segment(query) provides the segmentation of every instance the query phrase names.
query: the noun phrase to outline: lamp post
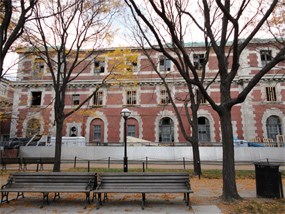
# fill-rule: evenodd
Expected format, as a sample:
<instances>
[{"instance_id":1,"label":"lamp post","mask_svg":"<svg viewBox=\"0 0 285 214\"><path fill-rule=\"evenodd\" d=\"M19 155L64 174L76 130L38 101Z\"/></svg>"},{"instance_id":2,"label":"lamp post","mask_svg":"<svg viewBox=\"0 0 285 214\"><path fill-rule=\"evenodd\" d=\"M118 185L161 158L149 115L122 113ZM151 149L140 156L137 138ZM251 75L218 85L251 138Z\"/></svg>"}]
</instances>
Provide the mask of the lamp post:
<instances>
[{"instance_id":1,"label":"lamp post","mask_svg":"<svg viewBox=\"0 0 285 214\"><path fill-rule=\"evenodd\" d=\"M128 172L128 165L127 148L127 120L131 113L131 111L129 109L125 108L121 110L121 116L123 117L124 121L124 172Z\"/></svg>"}]
</instances>

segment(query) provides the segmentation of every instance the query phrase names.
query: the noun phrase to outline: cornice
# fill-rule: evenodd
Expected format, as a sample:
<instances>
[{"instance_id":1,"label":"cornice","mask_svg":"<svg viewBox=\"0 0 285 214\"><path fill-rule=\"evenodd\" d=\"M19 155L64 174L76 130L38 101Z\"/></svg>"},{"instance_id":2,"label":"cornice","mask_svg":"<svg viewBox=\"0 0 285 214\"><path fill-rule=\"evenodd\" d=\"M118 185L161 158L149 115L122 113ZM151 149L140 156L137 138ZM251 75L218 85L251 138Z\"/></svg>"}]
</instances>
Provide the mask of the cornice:
<instances>
[{"instance_id":1,"label":"cornice","mask_svg":"<svg viewBox=\"0 0 285 214\"><path fill-rule=\"evenodd\" d=\"M148 79L141 79L136 82L130 80L126 80L119 83L114 83L110 82L105 85L108 87L115 85L124 86L129 85L150 86L163 85L162 79L158 78L150 78ZM11 82L11 86L15 88L51 88L53 85L52 81L46 81L40 80L38 81L31 81ZM68 84L68 88L86 88L95 87L103 83L101 81L87 80L74 80L73 82ZM285 80L285 75L279 74L267 74L259 81L262 82L267 82L271 81L280 82L284 82ZM248 82L252 79L252 75L242 75L244 76L239 76L234 79L233 83L239 84ZM169 78L171 79L166 79L166 82L170 84L179 85L187 85L186 81L182 78ZM212 78L205 78L204 83L206 84L212 81ZM214 82L215 83L219 83L221 79L217 78Z\"/></svg>"}]
</instances>

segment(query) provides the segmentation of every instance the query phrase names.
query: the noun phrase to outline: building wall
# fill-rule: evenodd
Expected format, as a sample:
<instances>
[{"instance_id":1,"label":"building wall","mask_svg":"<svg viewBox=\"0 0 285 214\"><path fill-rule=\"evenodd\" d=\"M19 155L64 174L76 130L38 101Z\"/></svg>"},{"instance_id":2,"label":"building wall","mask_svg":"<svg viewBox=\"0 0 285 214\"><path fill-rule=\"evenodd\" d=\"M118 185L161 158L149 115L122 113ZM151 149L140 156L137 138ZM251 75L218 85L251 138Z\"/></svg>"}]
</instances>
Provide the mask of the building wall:
<instances>
[{"instance_id":1,"label":"building wall","mask_svg":"<svg viewBox=\"0 0 285 214\"><path fill-rule=\"evenodd\" d=\"M10 85L10 81L2 78L1 80L0 78L0 142L4 141L8 141L10 136L10 125L12 121L12 113L13 89Z\"/></svg>"},{"instance_id":2,"label":"building wall","mask_svg":"<svg viewBox=\"0 0 285 214\"><path fill-rule=\"evenodd\" d=\"M135 125L135 136L147 140L156 142L160 141L159 134L161 129L159 125L163 118L170 118L173 123L173 142L185 142L171 103L166 105L160 103L161 96L160 92L164 88L160 80L146 57L137 50L138 55L138 72L134 73L134 79L131 84L112 85L101 89L103 93L103 104L99 106L94 106L92 98L84 107L84 111L76 112L66 120L63 129L63 135L68 137L71 133L71 128L76 126L76 135L85 136L88 142L94 142L93 135L96 125L101 126L101 141L108 142L123 142L123 127L124 121L120 115L121 109L127 107L132 113L128 125ZM284 62L277 65L270 73L266 75L247 97L244 102L233 107L232 112L232 117L234 136L240 139L267 138L266 120L271 116L276 116L280 119L281 127L281 134L285 134L285 99ZM14 83L15 88L14 103L14 114L18 119L11 129L11 135L26 138L29 121L34 118L39 120L39 133L54 136L55 132L53 101L54 94L50 75L45 66L40 76L31 75L34 70L35 56L26 52L19 52L20 55L27 58L19 63L19 82ZM274 56L275 51L273 46L268 47L263 44L252 44L244 51L240 61L241 65L237 78L233 81L231 93L234 98L248 83L252 75L259 71L261 66L260 50L271 48ZM65 110L68 111L74 108L73 95L80 94L80 103L91 94L97 85L108 72L111 67L106 56L105 73L94 73L94 63L91 63L69 88L66 94ZM199 117L204 117L208 122L207 129L210 143L221 142L220 124L219 117L207 102L199 108ZM187 93L186 86L172 63L171 70L167 73L171 92L182 99ZM218 69L217 62L212 52L207 67L207 77L214 77ZM214 83L208 90L215 102L219 103L220 97L219 85ZM136 99L137 105L127 105L127 90L135 90L137 94ZM266 87L274 87L277 101L266 101ZM41 106L31 106L34 92L41 92ZM177 101L184 123L188 124L182 101ZM192 47L188 54L200 53L201 49ZM159 54L155 53L151 56L154 62L159 62ZM191 134L191 128L186 124L186 132Z\"/></svg>"}]
</instances>

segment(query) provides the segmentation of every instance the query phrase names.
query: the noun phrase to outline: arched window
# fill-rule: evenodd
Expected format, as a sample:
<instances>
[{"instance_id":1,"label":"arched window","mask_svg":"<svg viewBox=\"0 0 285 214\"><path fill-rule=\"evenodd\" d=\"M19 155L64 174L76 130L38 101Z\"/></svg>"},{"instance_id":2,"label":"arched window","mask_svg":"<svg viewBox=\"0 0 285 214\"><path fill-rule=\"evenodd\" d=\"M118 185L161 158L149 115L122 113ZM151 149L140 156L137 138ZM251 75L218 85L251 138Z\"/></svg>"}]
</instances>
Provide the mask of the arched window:
<instances>
[{"instance_id":1,"label":"arched window","mask_svg":"<svg viewBox=\"0 0 285 214\"><path fill-rule=\"evenodd\" d=\"M282 135L282 126L280 118L277 116L271 116L269 117L268 117L266 121L267 137L270 138L271 138L275 140L276 139L276 135Z\"/></svg>"},{"instance_id":2,"label":"arched window","mask_svg":"<svg viewBox=\"0 0 285 214\"><path fill-rule=\"evenodd\" d=\"M90 127L91 125L90 130L90 143L104 143L104 122L100 119L95 119L91 122Z\"/></svg>"},{"instance_id":3,"label":"arched window","mask_svg":"<svg viewBox=\"0 0 285 214\"><path fill-rule=\"evenodd\" d=\"M27 122L26 137L29 138L33 137L35 134L40 134L40 127L41 129L40 121L38 119L32 118L34 119L31 119Z\"/></svg>"},{"instance_id":4,"label":"arched window","mask_svg":"<svg viewBox=\"0 0 285 214\"><path fill-rule=\"evenodd\" d=\"M172 119L167 117L163 118L162 118L159 123L159 142L174 142L174 124Z\"/></svg>"},{"instance_id":5,"label":"arched window","mask_svg":"<svg viewBox=\"0 0 285 214\"><path fill-rule=\"evenodd\" d=\"M198 120L198 136L199 142L210 142L210 127L209 120L205 117L199 117Z\"/></svg>"}]
</instances>

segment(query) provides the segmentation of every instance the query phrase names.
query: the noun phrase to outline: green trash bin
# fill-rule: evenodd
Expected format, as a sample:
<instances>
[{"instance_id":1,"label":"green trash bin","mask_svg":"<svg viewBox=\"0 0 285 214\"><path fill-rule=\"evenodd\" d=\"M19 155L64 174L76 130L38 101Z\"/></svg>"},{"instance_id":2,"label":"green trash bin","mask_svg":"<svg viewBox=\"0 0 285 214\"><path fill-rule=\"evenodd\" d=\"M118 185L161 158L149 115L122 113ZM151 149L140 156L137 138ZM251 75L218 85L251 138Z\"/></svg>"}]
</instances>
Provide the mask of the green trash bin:
<instances>
[{"instance_id":1,"label":"green trash bin","mask_svg":"<svg viewBox=\"0 0 285 214\"><path fill-rule=\"evenodd\" d=\"M256 162L258 163L253 163L255 164L256 184L256 190L257 196L267 198L283 198L283 192L281 174L279 171L279 164L272 164L268 162Z\"/></svg>"}]
</instances>

